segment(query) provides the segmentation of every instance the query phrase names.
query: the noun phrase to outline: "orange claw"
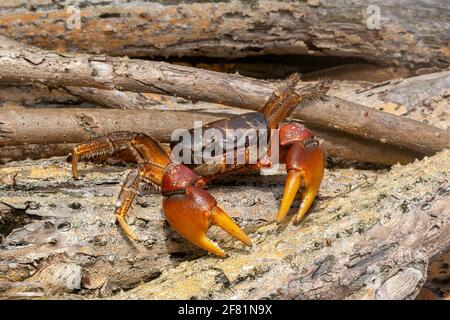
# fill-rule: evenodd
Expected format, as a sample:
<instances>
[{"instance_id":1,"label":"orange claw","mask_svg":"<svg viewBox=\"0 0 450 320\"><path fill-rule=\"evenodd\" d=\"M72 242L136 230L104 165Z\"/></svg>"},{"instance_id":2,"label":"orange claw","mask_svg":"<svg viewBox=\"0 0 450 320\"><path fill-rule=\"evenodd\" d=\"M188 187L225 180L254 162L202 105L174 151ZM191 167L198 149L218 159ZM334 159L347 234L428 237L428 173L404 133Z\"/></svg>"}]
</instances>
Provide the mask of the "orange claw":
<instances>
[{"instance_id":1,"label":"orange claw","mask_svg":"<svg viewBox=\"0 0 450 320\"><path fill-rule=\"evenodd\" d=\"M289 170L287 175L284 194L278 214L277 219L278 223L279 222L283 221L289 210L300 187L301 183L301 173L296 170Z\"/></svg>"},{"instance_id":2,"label":"orange claw","mask_svg":"<svg viewBox=\"0 0 450 320\"><path fill-rule=\"evenodd\" d=\"M286 167L288 171L284 193L277 219L279 223L285 218L300 187L303 186L303 192L302 199L298 213L294 216L294 223L296 224L300 222L312 204L320 186L323 177L324 169L324 154L317 142L313 142L304 146L301 142L296 142L291 145L286 158Z\"/></svg>"},{"instance_id":3,"label":"orange claw","mask_svg":"<svg viewBox=\"0 0 450 320\"><path fill-rule=\"evenodd\" d=\"M208 238L206 234L211 224L216 225L220 227L229 234L249 246L253 245L247 235L240 228L225 212L216 205L216 201L213 196L203 189L196 186L187 186L184 193L174 194L164 198L163 203L163 211L169 223L183 238L208 251L222 257L225 256L225 252L214 242Z\"/></svg>"}]
</instances>

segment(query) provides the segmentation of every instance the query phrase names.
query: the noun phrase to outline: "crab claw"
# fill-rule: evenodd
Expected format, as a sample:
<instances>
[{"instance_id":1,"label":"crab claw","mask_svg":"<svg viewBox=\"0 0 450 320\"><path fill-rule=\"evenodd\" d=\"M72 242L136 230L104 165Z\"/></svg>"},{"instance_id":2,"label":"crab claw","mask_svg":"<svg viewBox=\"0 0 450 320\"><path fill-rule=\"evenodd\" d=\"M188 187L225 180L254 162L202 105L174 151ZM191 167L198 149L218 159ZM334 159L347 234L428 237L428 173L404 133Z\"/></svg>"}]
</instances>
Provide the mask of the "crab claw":
<instances>
[{"instance_id":1,"label":"crab claw","mask_svg":"<svg viewBox=\"0 0 450 320\"><path fill-rule=\"evenodd\" d=\"M248 246L252 245L251 241L245 233L222 209L218 207L215 198L205 190L196 186L187 186L182 193L176 193L164 198L163 203L163 211L170 225L185 239L206 250L219 256L225 256L225 253L217 244L207 237L206 233L211 225L217 225L229 234L239 240Z\"/></svg>"},{"instance_id":2,"label":"crab claw","mask_svg":"<svg viewBox=\"0 0 450 320\"><path fill-rule=\"evenodd\" d=\"M312 141L305 146L299 142L295 142L291 145L287 154L286 161L287 176L284 194L278 214L277 219L279 223L285 218L300 187L303 187L302 199L298 213L294 216L294 224L299 223L310 207L319 189L323 177L324 169L324 155L317 141Z\"/></svg>"}]
</instances>

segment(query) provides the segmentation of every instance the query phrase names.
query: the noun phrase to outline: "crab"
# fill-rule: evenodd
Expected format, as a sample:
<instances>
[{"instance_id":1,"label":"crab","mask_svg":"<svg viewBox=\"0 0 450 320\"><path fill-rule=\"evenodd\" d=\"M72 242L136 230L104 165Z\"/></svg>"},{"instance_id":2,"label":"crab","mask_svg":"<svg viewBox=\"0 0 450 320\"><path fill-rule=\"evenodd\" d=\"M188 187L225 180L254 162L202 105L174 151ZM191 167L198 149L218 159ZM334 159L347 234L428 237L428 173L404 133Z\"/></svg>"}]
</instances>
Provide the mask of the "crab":
<instances>
[{"instance_id":1,"label":"crab","mask_svg":"<svg viewBox=\"0 0 450 320\"><path fill-rule=\"evenodd\" d=\"M233 171L251 168L271 168L275 146L271 144L270 136L277 135L279 143L278 154L280 163L285 163L287 173L284 193L276 219L279 223L284 220L297 194L303 189L300 206L293 220L294 224L298 224L312 205L320 186L324 172L324 153L311 130L298 123L281 124L300 102L324 96L329 88L328 81L304 82L299 88L300 74L293 74L276 88L260 112L252 112L209 123L201 128L203 132L212 128L223 132L227 129L253 129L259 131L267 130L269 134L262 138L246 140L245 145L223 153L215 162L187 164L174 161L172 154L167 152L159 142L146 134L126 131L111 133L76 146L67 161L72 163L72 172L75 179L79 178L77 166L79 161L87 161L103 157L113 157L136 164L125 179L116 204L115 216L118 223L128 237L134 240L139 240L127 223L125 218L141 187L146 184L157 185L163 196L162 207L166 219L173 229L186 239L202 249L221 257L225 256L224 250L206 235L211 225L216 225L232 236L248 246L252 246L252 241L233 219L222 210L213 196L205 189L205 185L216 177ZM259 139L266 139L266 148L254 164L249 162L248 149L256 146ZM227 156L236 159L238 149L245 149L243 162L227 161ZM206 147L207 142L201 140L201 149ZM171 150L177 145L172 141Z\"/></svg>"}]
</instances>

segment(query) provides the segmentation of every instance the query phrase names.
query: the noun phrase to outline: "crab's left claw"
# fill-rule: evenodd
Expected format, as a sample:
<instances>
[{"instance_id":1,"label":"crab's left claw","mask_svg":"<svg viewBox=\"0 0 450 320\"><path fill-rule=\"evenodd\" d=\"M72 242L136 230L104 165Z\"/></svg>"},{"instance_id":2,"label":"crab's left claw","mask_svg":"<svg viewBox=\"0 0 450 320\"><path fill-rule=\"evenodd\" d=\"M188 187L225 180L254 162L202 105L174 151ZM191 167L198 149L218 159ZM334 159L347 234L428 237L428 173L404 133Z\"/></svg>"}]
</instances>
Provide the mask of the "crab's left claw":
<instances>
[{"instance_id":1,"label":"crab's left claw","mask_svg":"<svg viewBox=\"0 0 450 320\"><path fill-rule=\"evenodd\" d=\"M296 142L292 143L287 154L286 159L287 178L283 197L277 218L279 223L285 218L300 187L304 187L302 198L299 210L294 219L294 223L299 223L311 206L318 191L323 177L324 169L324 155L317 141L314 140L305 145L300 142Z\"/></svg>"},{"instance_id":2,"label":"crab's left claw","mask_svg":"<svg viewBox=\"0 0 450 320\"><path fill-rule=\"evenodd\" d=\"M182 193L174 194L164 198L163 203L163 211L169 223L182 237L200 247L210 252L223 257L225 253L216 243L209 239L206 233L211 225L216 225L220 227L229 234L249 246L252 245L251 241L245 233L222 209L218 207L215 199L208 191L196 186L187 186Z\"/></svg>"}]
</instances>

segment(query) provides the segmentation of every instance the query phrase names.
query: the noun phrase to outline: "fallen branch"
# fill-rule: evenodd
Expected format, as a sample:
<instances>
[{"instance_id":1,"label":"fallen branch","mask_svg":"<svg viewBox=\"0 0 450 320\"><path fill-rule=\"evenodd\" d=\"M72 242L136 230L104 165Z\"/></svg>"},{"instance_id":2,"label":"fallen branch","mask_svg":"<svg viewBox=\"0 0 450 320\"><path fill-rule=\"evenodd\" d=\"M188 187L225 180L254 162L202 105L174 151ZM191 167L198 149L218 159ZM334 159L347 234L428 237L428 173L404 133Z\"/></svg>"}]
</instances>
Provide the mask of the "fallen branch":
<instances>
[{"instance_id":1,"label":"fallen branch","mask_svg":"<svg viewBox=\"0 0 450 320\"><path fill-rule=\"evenodd\" d=\"M0 3L0 29L3 34L39 47L64 51L74 50L95 53L105 53L117 56L203 56L233 58L260 55L278 55L283 54L355 57L381 64L395 65L415 69L426 67L445 68L449 66L449 9L448 3L436 0L423 2L407 0L400 3L395 0L379 1L375 4L381 15L379 28L369 29L370 23L376 20L376 15L367 14L367 10L373 5L372 1L333 0L280 2L276 1L229 1L212 3L200 2L170 1L169 5L162 1L133 0L122 3L97 1L82 3L78 27L74 8L59 2L37 1L30 8L28 0L15 0L13 5ZM440 28L435 27L436 20L441 22Z\"/></svg>"},{"instance_id":2,"label":"fallen branch","mask_svg":"<svg viewBox=\"0 0 450 320\"><path fill-rule=\"evenodd\" d=\"M54 150L54 155L66 155L68 150L59 145L66 143L78 143L89 140L97 136L116 131L137 131L145 133L162 142L170 142L170 136L175 128L183 128L188 129L194 127L194 121L201 121L205 124L209 122L223 118L230 115L215 113L178 111L142 110L120 110L61 108L52 108L48 109L4 109L0 115L0 146L43 145L56 144L55 148L41 147L44 152L43 157L50 155L49 151ZM424 156L420 153L390 145L369 141L361 138L338 132L312 128L322 144L327 155L339 158L367 162L390 165L398 163L408 163ZM13 149L6 149L0 147L0 152L19 153ZM19 147L24 157L29 147ZM32 148L30 156L34 155L36 150ZM6 153L1 157L7 157Z\"/></svg>"},{"instance_id":3,"label":"fallen branch","mask_svg":"<svg viewBox=\"0 0 450 320\"><path fill-rule=\"evenodd\" d=\"M67 87L58 87L59 91L66 93L98 106L106 108L121 109L148 109L157 106L161 106L160 102L153 101L142 93L126 92L115 90L104 90L93 88L65 86Z\"/></svg>"},{"instance_id":4,"label":"fallen branch","mask_svg":"<svg viewBox=\"0 0 450 320\"><path fill-rule=\"evenodd\" d=\"M350 101L375 108L380 108L389 103L404 107L404 113L408 113L416 108L434 108L437 103L450 98L450 70L444 71L406 78L400 79L395 79L371 85L355 90L334 90L336 96L346 96Z\"/></svg>"},{"instance_id":5,"label":"fallen branch","mask_svg":"<svg viewBox=\"0 0 450 320\"><path fill-rule=\"evenodd\" d=\"M77 143L91 139L96 136L116 131L139 131L150 135L162 142L169 142L171 134L175 128L189 128L193 127L194 120L201 120L207 123L221 118L216 115L197 115L192 113L180 111L140 110L118 110L63 108L49 108L47 109L5 109L0 115L0 146L6 146L30 144Z\"/></svg>"},{"instance_id":6,"label":"fallen branch","mask_svg":"<svg viewBox=\"0 0 450 320\"><path fill-rule=\"evenodd\" d=\"M0 82L36 82L54 86L76 86L139 92L148 92L185 97L192 100L200 100L220 103L231 106L254 110L260 109L274 88L273 84L248 78L159 62L136 60L95 55L64 54L45 51L35 48L21 46L6 38L0 36ZM404 147L422 153L431 154L450 146L450 132L425 125L419 122L385 113L335 98L331 98L327 101L317 101L305 105L293 113L293 117L302 120L308 125L342 131L381 142Z\"/></svg>"},{"instance_id":7,"label":"fallen branch","mask_svg":"<svg viewBox=\"0 0 450 320\"><path fill-rule=\"evenodd\" d=\"M50 144L44 143L42 144L30 144L22 145L6 146L0 147L0 164L5 164L14 161L29 159L43 159L50 158L56 156L61 156L68 155L72 151L76 144L70 143Z\"/></svg>"},{"instance_id":8,"label":"fallen branch","mask_svg":"<svg viewBox=\"0 0 450 320\"><path fill-rule=\"evenodd\" d=\"M282 185L265 186L261 182L254 186L217 187L209 189L224 209L243 226L254 242L252 249L244 248L215 228L210 234L231 255L224 259L209 256L180 238L164 221L161 211L161 198L159 194L150 194L140 198L129 216L131 226L142 242L129 242L114 223L113 209L120 182L127 173L117 167L81 165L82 180L72 180L69 164L63 164L60 159L10 164L0 168L0 208L2 240L0 254L0 295L7 297L52 297L70 294L88 297L108 296L145 299L166 298L188 299L201 298L215 299L308 298L353 298L400 299L413 298L425 281L428 260L450 248L450 200L447 182L450 178L449 150L403 167L397 165L387 174L378 176L370 171L349 170L345 172L327 170L320 193L313 210L299 227L289 223L279 226L274 221L283 189ZM120 290L130 290L119 294Z\"/></svg>"}]
</instances>

